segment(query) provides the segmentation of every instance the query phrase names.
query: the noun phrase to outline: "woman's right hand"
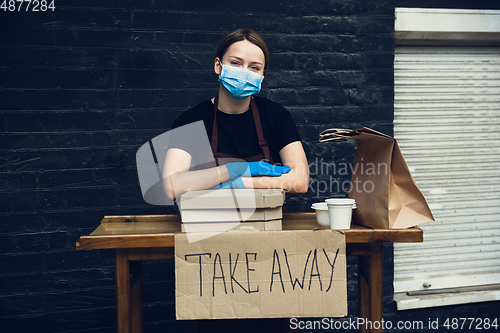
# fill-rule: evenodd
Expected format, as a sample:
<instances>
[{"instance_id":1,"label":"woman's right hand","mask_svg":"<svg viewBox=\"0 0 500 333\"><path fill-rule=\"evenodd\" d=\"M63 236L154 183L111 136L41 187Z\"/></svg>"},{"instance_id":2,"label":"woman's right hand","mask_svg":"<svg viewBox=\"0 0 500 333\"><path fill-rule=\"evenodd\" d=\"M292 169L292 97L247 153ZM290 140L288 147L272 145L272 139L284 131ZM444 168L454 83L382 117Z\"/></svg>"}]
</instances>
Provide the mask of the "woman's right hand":
<instances>
[{"instance_id":1,"label":"woman's right hand","mask_svg":"<svg viewBox=\"0 0 500 333\"><path fill-rule=\"evenodd\" d=\"M232 179L242 176L265 176L278 177L282 175L289 172L291 168L287 166L281 166L273 165L269 163L262 161L256 162L234 162L226 164L227 169Z\"/></svg>"}]
</instances>

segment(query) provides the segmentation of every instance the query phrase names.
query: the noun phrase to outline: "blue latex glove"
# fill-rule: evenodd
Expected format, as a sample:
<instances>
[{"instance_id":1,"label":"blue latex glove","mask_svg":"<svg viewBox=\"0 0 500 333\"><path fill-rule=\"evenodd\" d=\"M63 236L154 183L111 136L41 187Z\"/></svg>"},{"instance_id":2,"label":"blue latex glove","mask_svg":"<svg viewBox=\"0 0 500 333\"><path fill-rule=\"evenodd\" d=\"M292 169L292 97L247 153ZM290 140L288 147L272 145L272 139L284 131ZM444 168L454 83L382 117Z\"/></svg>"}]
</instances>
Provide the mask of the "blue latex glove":
<instances>
[{"instance_id":1,"label":"blue latex glove","mask_svg":"<svg viewBox=\"0 0 500 333\"><path fill-rule=\"evenodd\" d=\"M256 162L239 162L227 163L226 166L230 174L232 179L236 178L240 176L268 176L277 177L289 172L291 168L287 166L279 166L273 165L263 161Z\"/></svg>"}]
</instances>

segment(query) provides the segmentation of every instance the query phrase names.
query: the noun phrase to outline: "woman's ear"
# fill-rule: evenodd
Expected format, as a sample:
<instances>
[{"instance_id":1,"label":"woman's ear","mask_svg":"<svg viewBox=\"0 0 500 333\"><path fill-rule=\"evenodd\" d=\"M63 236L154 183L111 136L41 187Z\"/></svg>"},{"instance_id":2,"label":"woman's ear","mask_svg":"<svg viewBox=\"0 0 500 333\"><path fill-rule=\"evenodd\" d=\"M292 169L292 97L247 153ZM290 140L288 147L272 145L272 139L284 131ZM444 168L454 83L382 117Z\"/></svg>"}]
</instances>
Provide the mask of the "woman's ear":
<instances>
[{"instance_id":1,"label":"woman's ear","mask_svg":"<svg viewBox=\"0 0 500 333\"><path fill-rule=\"evenodd\" d=\"M218 75L220 75L222 70L222 66L221 61L218 57L216 57L214 63L214 72Z\"/></svg>"}]
</instances>

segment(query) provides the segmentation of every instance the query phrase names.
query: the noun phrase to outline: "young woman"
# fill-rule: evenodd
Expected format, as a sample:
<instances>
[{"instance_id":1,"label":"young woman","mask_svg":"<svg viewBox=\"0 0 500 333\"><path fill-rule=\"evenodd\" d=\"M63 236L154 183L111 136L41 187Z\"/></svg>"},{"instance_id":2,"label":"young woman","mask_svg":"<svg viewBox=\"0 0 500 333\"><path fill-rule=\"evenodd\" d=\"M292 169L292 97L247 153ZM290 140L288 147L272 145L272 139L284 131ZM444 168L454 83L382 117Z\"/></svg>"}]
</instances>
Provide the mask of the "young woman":
<instances>
[{"instance_id":1,"label":"young woman","mask_svg":"<svg viewBox=\"0 0 500 333\"><path fill-rule=\"evenodd\" d=\"M168 197L173 199L188 191L206 189L215 187L230 188L282 188L289 192L300 193L306 192L309 184L309 172L306 158L297 129L290 113L281 106L265 98L252 95L260 91L261 83L267 73L269 62L268 48L262 38L254 30L238 29L225 37L219 45L214 63L214 71L219 77L220 86L218 95L210 100L205 101L182 114L174 123L173 129L202 120L208 137L216 164L211 167L195 170L191 168L193 157L193 147L198 143L183 139L169 145L163 170L164 188ZM235 158L246 161L246 163L230 162Z\"/></svg>"}]
</instances>

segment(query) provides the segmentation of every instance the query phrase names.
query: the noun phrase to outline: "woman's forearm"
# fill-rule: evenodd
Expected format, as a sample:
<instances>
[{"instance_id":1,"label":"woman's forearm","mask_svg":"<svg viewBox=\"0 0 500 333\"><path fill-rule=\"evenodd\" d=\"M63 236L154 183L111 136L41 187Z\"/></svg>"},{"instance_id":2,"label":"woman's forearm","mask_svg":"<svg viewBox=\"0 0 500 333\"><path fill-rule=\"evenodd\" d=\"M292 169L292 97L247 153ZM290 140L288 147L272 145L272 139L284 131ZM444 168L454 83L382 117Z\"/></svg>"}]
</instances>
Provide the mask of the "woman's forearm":
<instances>
[{"instance_id":1,"label":"woman's forearm","mask_svg":"<svg viewBox=\"0 0 500 333\"><path fill-rule=\"evenodd\" d=\"M246 188L262 188L266 189L275 188L281 188L288 192L293 193L306 193L309 185L309 174L308 169L293 168L289 173L281 175L280 177L244 177L243 182Z\"/></svg>"},{"instance_id":2,"label":"woman's forearm","mask_svg":"<svg viewBox=\"0 0 500 333\"><path fill-rule=\"evenodd\" d=\"M168 175L164 175L163 180L163 187L168 198L173 199L177 198L184 193L190 191L207 189L215 186L230 179L230 175L226 166L221 166L212 168L194 171L183 171Z\"/></svg>"}]
</instances>

